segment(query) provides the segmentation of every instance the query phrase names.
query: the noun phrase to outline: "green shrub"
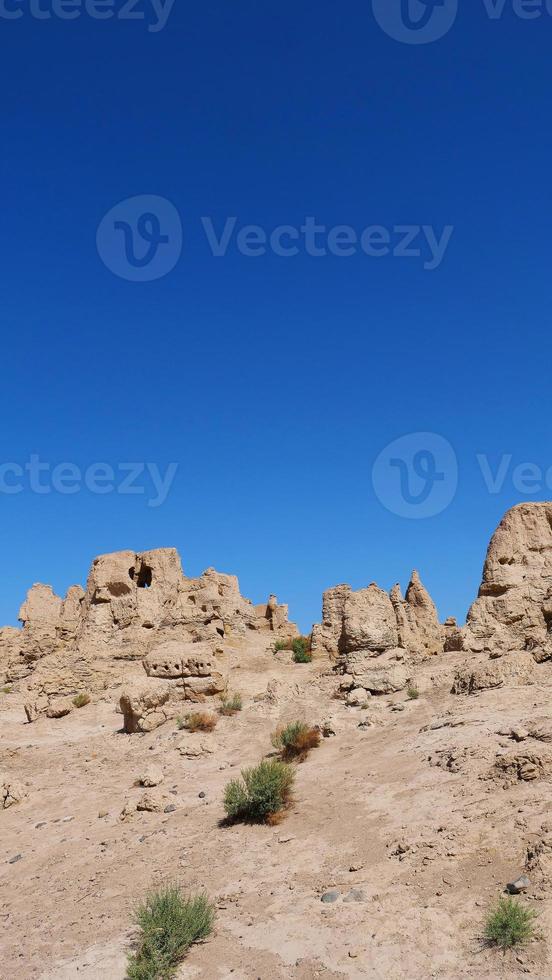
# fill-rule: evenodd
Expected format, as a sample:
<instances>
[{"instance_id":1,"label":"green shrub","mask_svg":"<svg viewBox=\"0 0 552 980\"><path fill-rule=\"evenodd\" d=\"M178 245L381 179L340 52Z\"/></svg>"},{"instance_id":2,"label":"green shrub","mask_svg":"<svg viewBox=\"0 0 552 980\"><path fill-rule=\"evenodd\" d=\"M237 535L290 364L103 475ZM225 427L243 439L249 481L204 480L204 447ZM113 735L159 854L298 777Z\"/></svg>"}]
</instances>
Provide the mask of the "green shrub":
<instances>
[{"instance_id":1,"label":"green shrub","mask_svg":"<svg viewBox=\"0 0 552 980\"><path fill-rule=\"evenodd\" d=\"M127 980L168 980L173 977L182 958L193 943L208 936L212 931L215 915L214 907L203 893L188 898L183 895L178 885L171 885L149 894L144 902L137 907L135 920L141 931L138 947L135 953L129 956L127 971Z\"/></svg>"},{"instance_id":2,"label":"green shrub","mask_svg":"<svg viewBox=\"0 0 552 980\"><path fill-rule=\"evenodd\" d=\"M242 710L242 698L240 694L236 693L230 697L223 699L219 710L222 715L231 716Z\"/></svg>"},{"instance_id":3,"label":"green shrub","mask_svg":"<svg viewBox=\"0 0 552 980\"><path fill-rule=\"evenodd\" d=\"M224 809L229 819L257 822L270 821L276 814L280 813L288 802L294 779L293 769L285 763L277 760L264 760L256 767L242 770L241 778L230 781L226 786L224 798Z\"/></svg>"},{"instance_id":4,"label":"green shrub","mask_svg":"<svg viewBox=\"0 0 552 980\"><path fill-rule=\"evenodd\" d=\"M296 721L277 729L274 733L271 740L274 747L280 751L283 759L288 760L296 759L303 762L311 748L319 747L320 739L320 734L319 730L301 721Z\"/></svg>"},{"instance_id":5,"label":"green shrub","mask_svg":"<svg viewBox=\"0 0 552 980\"><path fill-rule=\"evenodd\" d=\"M1 688L3 694L8 694L12 693L12 689L11 685L7 684Z\"/></svg>"},{"instance_id":6,"label":"green shrub","mask_svg":"<svg viewBox=\"0 0 552 980\"><path fill-rule=\"evenodd\" d=\"M310 650L310 638L302 636L300 637L296 637L292 642L293 659L295 663L310 663L312 660L312 656Z\"/></svg>"},{"instance_id":7,"label":"green shrub","mask_svg":"<svg viewBox=\"0 0 552 980\"><path fill-rule=\"evenodd\" d=\"M274 644L274 652L278 652L290 649L290 640L277 640Z\"/></svg>"},{"instance_id":8,"label":"green shrub","mask_svg":"<svg viewBox=\"0 0 552 980\"><path fill-rule=\"evenodd\" d=\"M489 912L486 922L484 935L486 940L491 943L496 944L499 948L506 949L528 941L534 934L533 920L537 914L532 909L510 898L501 898L495 908Z\"/></svg>"},{"instance_id":9,"label":"green shrub","mask_svg":"<svg viewBox=\"0 0 552 980\"><path fill-rule=\"evenodd\" d=\"M77 708L81 708L89 704L91 700L90 694L82 692L76 695L73 699L72 704Z\"/></svg>"},{"instance_id":10,"label":"green shrub","mask_svg":"<svg viewBox=\"0 0 552 980\"><path fill-rule=\"evenodd\" d=\"M420 692L413 684L409 684L407 688L407 694L410 700L417 700L420 696Z\"/></svg>"}]
</instances>

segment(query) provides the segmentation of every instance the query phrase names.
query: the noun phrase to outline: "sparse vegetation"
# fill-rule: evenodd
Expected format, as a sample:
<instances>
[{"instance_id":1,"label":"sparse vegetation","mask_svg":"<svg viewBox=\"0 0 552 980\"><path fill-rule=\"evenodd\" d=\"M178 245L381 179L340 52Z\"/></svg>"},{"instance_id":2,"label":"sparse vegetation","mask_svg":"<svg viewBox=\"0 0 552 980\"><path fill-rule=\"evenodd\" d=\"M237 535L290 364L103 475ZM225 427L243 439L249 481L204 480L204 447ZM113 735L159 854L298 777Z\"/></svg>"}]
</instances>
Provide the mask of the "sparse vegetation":
<instances>
[{"instance_id":1,"label":"sparse vegetation","mask_svg":"<svg viewBox=\"0 0 552 980\"><path fill-rule=\"evenodd\" d=\"M224 808L228 818L235 821L268 822L275 823L289 801L294 779L294 772L291 766L279 760L263 760L257 767L242 770L241 779L232 780L227 784L224 797Z\"/></svg>"},{"instance_id":2,"label":"sparse vegetation","mask_svg":"<svg viewBox=\"0 0 552 980\"><path fill-rule=\"evenodd\" d=\"M274 645L274 652L289 651L293 652L293 659L295 663L311 663L312 657L310 650L311 644L311 637L303 636L297 637L277 640Z\"/></svg>"},{"instance_id":3,"label":"sparse vegetation","mask_svg":"<svg viewBox=\"0 0 552 980\"><path fill-rule=\"evenodd\" d=\"M420 693L414 684L409 684L407 688L407 695L410 700L416 700L420 697Z\"/></svg>"},{"instance_id":4,"label":"sparse vegetation","mask_svg":"<svg viewBox=\"0 0 552 980\"><path fill-rule=\"evenodd\" d=\"M292 643L293 659L295 663L310 663L312 660L312 655L310 651L310 637L301 636L293 639Z\"/></svg>"},{"instance_id":5,"label":"sparse vegetation","mask_svg":"<svg viewBox=\"0 0 552 980\"><path fill-rule=\"evenodd\" d=\"M179 728L184 728L191 732L211 732L216 726L218 720L216 715L205 711L189 713L182 719L177 719L177 724Z\"/></svg>"},{"instance_id":6,"label":"sparse vegetation","mask_svg":"<svg viewBox=\"0 0 552 980\"><path fill-rule=\"evenodd\" d=\"M305 759L312 748L318 747L320 740L320 734L319 730L301 721L296 721L276 730L272 737L272 745L280 751L282 759L286 761L296 760L301 762Z\"/></svg>"},{"instance_id":7,"label":"sparse vegetation","mask_svg":"<svg viewBox=\"0 0 552 980\"><path fill-rule=\"evenodd\" d=\"M1 690L3 694L8 694L12 693L12 689L11 685L7 684L2 687Z\"/></svg>"},{"instance_id":8,"label":"sparse vegetation","mask_svg":"<svg viewBox=\"0 0 552 980\"><path fill-rule=\"evenodd\" d=\"M534 934L534 921L536 914L534 910L511 898L501 898L495 907L489 913L486 921L484 935L486 940L502 949L510 948L528 941Z\"/></svg>"},{"instance_id":9,"label":"sparse vegetation","mask_svg":"<svg viewBox=\"0 0 552 980\"><path fill-rule=\"evenodd\" d=\"M203 893L188 898L183 895L178 885L172 885L151 893L136 911L136 923L141 932L137 951L128 957L127 980L168 980L175 975L176 969L187 951L193 943L205 938L212 932L216 911Z\"/></svg>"},{"instance_id":10,"label":"sparse vegetation","mask_svg":"<svg viewBox=\"0 0 552 980\"><path fill-rule=\"evenodd\" d=\"M231 696L223 699L219 710L222 715L229 716L235 715L237 713L242 710L242 696L238 693L236 693Z\"/></svg>"},{"instance_id":11,"label":"sparse vegetation","mask_svg":"<svg viewBox=\"0 0 552 980\"><path fill-rule=\"evenodd\" d=\"M76 695L73 699L72 704L77 708L81 708L89 704L91 700L91 696L87 693L83 692Z\"/></svg>"}]
</instances>

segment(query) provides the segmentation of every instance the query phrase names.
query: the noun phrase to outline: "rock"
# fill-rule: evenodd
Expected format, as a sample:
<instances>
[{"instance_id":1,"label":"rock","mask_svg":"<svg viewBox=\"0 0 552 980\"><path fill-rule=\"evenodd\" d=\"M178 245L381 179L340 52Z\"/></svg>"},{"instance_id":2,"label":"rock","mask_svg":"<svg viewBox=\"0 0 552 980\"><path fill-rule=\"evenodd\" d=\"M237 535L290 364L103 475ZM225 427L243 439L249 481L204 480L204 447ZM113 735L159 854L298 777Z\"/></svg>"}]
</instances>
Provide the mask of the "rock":
<instances>
[{"instance_id":1,"label":"rock","mask_svg":"<svg viewBox=\"0 0 552 980\"><path fill-rule=\"evenodd\" d=\"M398 632L396 619L392 603L388 594L373 583L368 588L349 593L345 600L341 635L339 643L340 653L351 653L359 650L379 652L398 647Z\"/></svg>"},{"instance_id":2,"label":"rock","mask_svg":"<svg viewBox=\"0 0 552 980\"><path fill-rule=\"evenodd\" d=\"M442 652L444 647L444 631L440 624L436 608L429 594L423 585L418 572L413 571L404 601L398 584L392 590L390 596L396 616L398 629L398 641L396 645L416 654L432 655Z\"/></svg>"},{"instance_id":3,"label":"rock","mask_svg":"<svg viewBox=\"0 0 552 980\"><path fill-rule=\"evenodd\" d=\"M330 717L323 720L320 725L320 731L323 738L327 738L336 736L338 729L338 724L334 718Z\"/></svg>"},{"instance_id":4,"label":"rock","mask_svg":"<svg viewBox=\"0 0 552 980\"><path fill-rule=\"evenodd\" d=\"M343 622L345 603L352 590L350 586L343 584L330 589L324 592L322 603L322 624L314 626L312 632L311 651L314 659L323 656L337 657L343 628Z\"/></svg>"},{"instance_id":5,"label":"rock","mask_svg":"<svg viewBox=\"0 0 552 980\"><path fill-rule=\"evenodd\" d=\"M548 647L539 647L531 648L531 654L536 663L538 664L550 661L552 658L552 644Z\"/></svg>"},{"instance_id":6,"label":"rock","mask_svg":"<svg viewBox=\"0 0 552 980\"><path fill-rule=\"evenodd\" d=\"M531 682L535 676L536 666L529 652L518 652L505 655L497 661L488 661L477 666L468 663L456 673L452 688L452 694L472 694L479 691L508 686L523 685Z\"/></svg>"},{"instance_id":7,"label":"rock","mask_svg":"<svg viewBox=\"0 0 552 980\"><path fill-rule=\"evenodd\" d=\"M552 774L552 752L543 746L538 752L528 751L519 751L498 755L495 761L495 773L501 777L505 777L507 782L512 783L519 780L529 782L545 777L549 778Z\"/></svg>"},{"instance_id":8,"label":"rock","mask_svg":"<svg viewBox=\"0 0 552 980\"><path fill-rule=\"evenodd\" d=\"M337 890L331 890L324 893L321 897L321 902L327 904L336 902L340 896L340 892Z\"/></svg>"},{"instance_id":9,"label":"rock","mask_svg":"<svg viewBox=\"0 0 552 980\"><path fill-rule=\"evenodd\" d=\"M50 703L45 711L46 717L52 719L59 719L71 713L73 709L72 699L66 698L61 700Z\"/></svg>"},{"instance_id":10,"label":"rock","mask_svg":"<svg viewBox=\"0 0 552 980\"><path fill-rule=\"evenodd\" d=\"M164 811L165 814L169 814L174 812L177 810L177 806L174 804L169 804L165 806Z\"/></svg>"},{"instance_id":11,"label":"rock","mask_svg":"<svg viewBox=\"0 0 552 980\"><path fill-rule=\"evenodd\" d=\"M10 864L14 864L18 862L23 859L23 854L19 853L10 858L8 862Z\"/></svg>"},{"instance_id":12,"label":"rock","mask_svg":"<svg viewBox=\"0 0 552 980\"><path fill-rule=\"evenodd\" d=\"M389 694L403 690L407 685L409 678L409 670L403 662L403 652L399 650L390 650L378 657L374 657L371 651L358 651L348 656L347 661L348 669L353 675L357 685L374 695Z\"/></svg>"},{"instance_id":13,"label":"rock","mask_svg":"<svg viewBox=\"0 0 552 980\"><path fill-rule=\"evenodd\" d=\"M444 647L444 652L458 652L464 650L464 630L458 626L456 619L450 616L443 625Z\"/></svg>"},{"instance_id":14,"label":"rock","mask_svg":"<svg viewBox=\"0 0 552 980\"><path fill-rule=\"evenodd\" d=\"M347 705L352 706L359 706L365 704L369 696L364 688L358 687L351 691L347 696L346 701Z\"/></svg>"},{"instance_id":15,"label":"rock","mask_svg":"<svg viewBox=\"0 0 552 980\"><path fill-rule=\"evenodd\" d=\"M21 803L24 799L28 798L28 794L22 783L10 777L4 776L0 776L0 808L5 809L17 804Z\"/></svg>"},{"instance_id":16,"label":"rock","mask_svg":"<svg viewBox=\"0 0 552 980\"><path fill-rule=\"evenodd\" d=\"M202 799L206 797L206 793L203 791L201 791L198 795L200 799Z\"/></svg>"},{"instance_id":17,"label":"rock","mask_svg":"<svg viewBox=\"0 0 552 980\"><path fill-rule=\"evenodd\" d=\"M488 550L478 597L468 613L465 635L465 649L480 651L536 650L539 662L549 657L544 651L552 651L550 628L552 624L552 502L538 503L523 503L508 511L491 539Z\"/></svg>"},{"instance_id":18,"label":"rock","mask_svg":"<svg viewBox=\"0 0 552 980\"><path fill-rule=\"evenodd\" d=\"M169 640L154 647L151 652L142 662L147 676L168 679L176 679L186 677L208 677L215 668L212 644L204 642L200 643L184 642L177 640Z\"/></svg>"},{"instance_id":19,"label":"rock","mask_svg":"<svg viewBox=\"0 0 552 980\"><path fill-rule=\"evenodd\" d=\"M37 720L39 716L48 706L48 698L43 698L37 700L28 702L24 704L24 709L28 722L31 723Z\"/></svg>"},{"instance_id":20,"label":"rock","mask_svg":"<svg viewBox=\"0 0 552 980\"><path fill-rule=\"evenodd\" d=\"M214 750L212 746L204 742L198 744L197 739L192 739L191 741L185 740L176 745L177 751L183 756L191 759L213 754Z\"/></svg>"},{"instance_id":21,"label":"rock","mask_svg":"<svg viewBox=\"0 0 552 980\"><path fill-rule=\"evenodd\" d=\"M343 902L348 903L352 902L361 903L366 901L366 896L363 890L357 888L353 888L343 897Z\"/></svg>"},{"instance_id":22,"label":"rock","mask_svg":"<svg viewBox=\"0 0 552 980\"><path fill-rule=\"evenodd\" d=\"M146 792L140 799L136 805L136 809L139 811L152 812L161 812L163 809L163 805L160 799Z\"/></svg>"},{"instance_id":23,"label":"rock","mask_svg":"<svg viewBox=\"0 0 552 980\"><path fill-rule=\"evenodd\" d=\"M404 599L398 585L394 587L389 595L373 583L368 588L354 591L347 585L340 585L325 592L323 598L322 623L313 627L312 648L314 656L328 655L333 659L358 650L371 650L374 655L399 646L409 653L424 656L443 651L445 630L440 626L436 608L416 571L414 570Z\"/></svg>"},{"instance_id":24,"label":"rock","mask_svg":"<svg viewBox=\"0 0 552 980\"><path fill-rule=\"evenodd\" d=\"M530 887L531 883L529 879L526 875L522 875L514 881L507 884L506 889L510 894L519 894L526 891Z\"/></svg>"},{"instance_id":25,"label":"rock","mask_svg":"<svg viewBox=\"0 0 552 980\"><path fill-rule=\"evenodd\" d=\"M511 731L511 736L515 741L520 742L525 741L529 736L529 732L522 728L513 728Z\"/></svg>"},{"instance_id":26,"label":"rock","mask_svg":"<svg viewBox=\"0 0 552 980\"><path fill-rule=\"evenodd\" d=\"M374 727L375 721L369 716L365 716L358 724L358 729L368 729Z\"/></svg>"},{"instance_id":27,"label":"rock","mask_svg":"<svg viewBox=\"0 0 552 980\"><path fill-rule=\"evenodd\" d=\"M149 767L139 778L140 785L149 788L158 786L163 782L164 776L161 769L154 767Z\"/></svg>"},{"instance_id":28,"label":"rock","mask_svg":"<svg viewBox=\"0 0 552 980\"><path fill-rule=\"evenodd\" d=\"M170 691L166 685L153 684L126 690L121 694L119 703L124 719L124 731L128 734L152 731L173 716L170 703Z\"/></svg>"}]
</instances>

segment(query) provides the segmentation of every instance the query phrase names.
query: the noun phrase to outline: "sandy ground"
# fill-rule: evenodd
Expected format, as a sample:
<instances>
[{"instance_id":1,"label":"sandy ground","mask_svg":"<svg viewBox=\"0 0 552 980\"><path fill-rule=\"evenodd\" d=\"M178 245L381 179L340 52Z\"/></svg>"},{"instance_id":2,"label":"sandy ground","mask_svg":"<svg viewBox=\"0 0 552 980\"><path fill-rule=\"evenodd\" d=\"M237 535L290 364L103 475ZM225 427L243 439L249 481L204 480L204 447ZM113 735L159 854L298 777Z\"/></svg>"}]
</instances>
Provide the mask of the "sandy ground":
<instances>
[{"instance_id":1,"label":"sandy ground","mask_svg":"<svg viewBox=\"0 0 552 980\"><path fill-rule=\"evenodd\" d=\"M512 688L459 697L449 694L458 655L446 654L419 668L420 699L409 701L405 694L370 699L368 708L349 708L332 697L337 680L320 664L295 665L276 657L259 641L235 658L231 687L244 695L244 710L233 718L221 718L214 733L190 735L170 723L146 736L126 736L120 732L121 716L113 711L118 691L64 718L25 724L19 693L0 694L1 771L26 782L29 798L0 814L0 975L3 980L124 980L126 954L133 940L132 909L152 885L177 879L188 890L206 889L217 906L216 930L209 941L191 948L178 978L221 980L310 980L314 978L443 978L552 977L548 940L552 923L551 885L545 868L532 871L527 901L539 912L537 940L503 957L480 940L486 911L510 881L524 871L528 848L541 840L552 817L552 768L536 780L507 782L495 769L496 754L543 746L532 739L518 744L498 731L550 716L551 686ZM332 716L336 731L298 767L293 805L280 826L221 826L223 790L227 780L271 751L270 734L280 721L298 717L315 723ZM137 813L121 821L123 806L144 794L135 781L151 763L163 769L164 781L154 792L175 812ZM320 902L327 889L338 889L339 900L331 905Z\"/></svg>"}]
</instances>

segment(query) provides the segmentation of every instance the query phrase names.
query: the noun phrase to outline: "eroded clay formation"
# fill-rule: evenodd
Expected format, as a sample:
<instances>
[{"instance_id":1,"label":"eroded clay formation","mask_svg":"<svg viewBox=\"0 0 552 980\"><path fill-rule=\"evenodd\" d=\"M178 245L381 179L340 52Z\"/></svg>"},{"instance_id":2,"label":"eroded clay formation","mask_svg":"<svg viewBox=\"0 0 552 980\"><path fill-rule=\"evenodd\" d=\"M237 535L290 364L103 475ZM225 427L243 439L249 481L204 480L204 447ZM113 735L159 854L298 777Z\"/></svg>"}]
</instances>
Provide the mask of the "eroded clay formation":
<instances>
[{"instance_id":1,"label":"eroded clay formation","mask_svg":"<svg viewBox=\"0 0 552 980\"><path fill-rule=\"evenodd\" d=\"M126 688L119 702L127 731L148 731L173 714L178 701L200 701L220 695L227 687L227 649L239 647L251 632L273 633L275 639L289 639L299 632L288 620L288 609L272 596L259 607L242 597L237 578L209 569L198 578L186 578L175 549L161 549L139 554L129 551L101 556L93 562L86 588L72 587L63 600L46 585L33 585L19 613L23 629L0 629L0 673L5 683L22 682L28 691L27 714L30 721L42 713L61 718L71 710L71 697L79 691L99 692L116 683L126 684L125 662L143 661L143 683ZM354 704L367 696L397 692L408 686L417 663L435 655L465 651L466 663L453 679L453 693L467 693L513 681L530 683L536 666L552 658L552 503L519 504L506 514L490 542L478 597L470 609L465 628L451 618L440 624L436 607L415 571L404 597L398 584L388 594L374 583L358 591L341 584L324 592L322 622L312 629L312 654L315 659L325 658L340 677L340 692Z\"/></svg>"},{"instance_id":2,"label":"eroded clay formation","mask_svg":"<svg viewBox=\"0 0 552 980\"><path fill-rule=\"evenodd\" d=\"M9 628L0 631L0 672L7 683L23 681L28 689L27 717L32 720L42 713L59 718L71 710L71 696L82 690L97 692L116 682L125 682L124 662L143 661L145 678L164 678L170 696L157 704L155 719L162 717L162 705L180 698L193 701L222 692L225 687L225 645L241 641L250 631L274 633L276 638L294 637L298 629L288 621L287 606L279 605L274 595L257 607L241 595L237 578L209 569L198 578L187 578L182 571L179 555L175 549L161 549L139 554L128 551L101 556L93 561L85 591L79 586L71 587L63 600L47 585L33 585L20 611L21 630ZM155 686L152 680L149 695L131 690L124 695L130 706L124 720L133 713L135 729L147 727L146 716L152 714ZM140 702L144 709L138 720Z\"/></svg>"}]
</instances>

